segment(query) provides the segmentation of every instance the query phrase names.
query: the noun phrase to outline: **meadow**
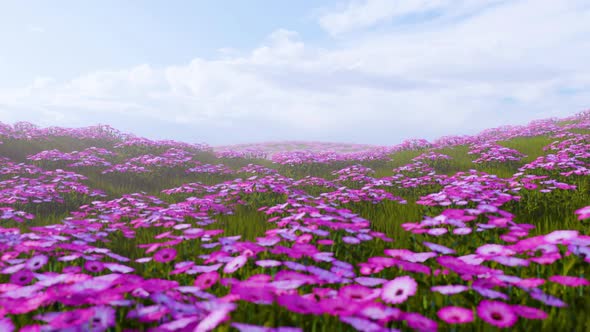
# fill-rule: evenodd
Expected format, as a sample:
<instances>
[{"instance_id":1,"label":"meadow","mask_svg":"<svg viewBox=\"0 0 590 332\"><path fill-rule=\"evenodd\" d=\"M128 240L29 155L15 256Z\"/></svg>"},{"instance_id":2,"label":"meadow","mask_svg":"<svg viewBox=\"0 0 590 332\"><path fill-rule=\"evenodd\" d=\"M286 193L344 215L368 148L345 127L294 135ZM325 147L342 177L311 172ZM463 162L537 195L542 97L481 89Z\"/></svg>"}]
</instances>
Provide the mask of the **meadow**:
<instances>
[{"instance_id":1,"label":"meadow","mask_svg":"<svg viewBox=\"0 0 590 332\"><path fill-rule=\"evenodd\" d=\"M565 118L534 121L527 125L493 128L472 136L444 136L432 142L415 138L393 146L375 146L293 142L217 147L166 140L156 141L123 133L105 125L83 128L40 128L28 123L0 124L0 331L368 331L590 331L590 225L590 110Z\"/></svg>"}]
</instances>

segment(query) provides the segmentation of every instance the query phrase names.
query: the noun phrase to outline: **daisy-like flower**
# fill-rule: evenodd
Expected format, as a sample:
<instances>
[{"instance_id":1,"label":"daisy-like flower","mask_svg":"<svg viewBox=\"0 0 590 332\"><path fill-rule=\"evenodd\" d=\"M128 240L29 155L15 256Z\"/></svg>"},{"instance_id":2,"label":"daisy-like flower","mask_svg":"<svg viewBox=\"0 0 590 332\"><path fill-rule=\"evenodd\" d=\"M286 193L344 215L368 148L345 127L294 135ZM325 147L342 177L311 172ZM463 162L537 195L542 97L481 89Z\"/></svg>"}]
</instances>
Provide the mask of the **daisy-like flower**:
<instances>
[{"instance_id":1,"label":"daisy-like flower","mask_svg":"<svg viewBox=\"0 0 590 332\"><path fill-rule=\"evenodd\" d=\"M383 331L383 327L380 325L367 319L351 316L341 316L340 320L350 325L359 331L366 331L370 332L377 331Z\"/></svg>"},{"instance_id":2,"label":"daisy-like flower","mask_svg":"<svg viewBox=\"0 0 590 332\"><path fill-rule=\"evenodd\" d=\"M457 294L468 290L470 288L464 285L442 285L440 286L435 286L431 287L431 291L435 291L440 293L444 295Z\"/></svg>"},{"instance_id":3,"label":"daisy-like flower","mask_svg":"<svg viewBox=\"0 0 590 332\"><path fill-rule=\"evenodd\" d=\"M523 288L534 288L539 286L545 283L545 280L540 278L526 278L516 282L516 286Z\"/></svg>"},{"instance_id":4,"label":"daisy-like flower","mask_svg":"<svg viewBox=\"0 0 590 332\"><path fill-rule=\"evenodd\" d=\"M538 319L542 320L547 318L547 316L548 316L546 312L542 310L537 308L520 305L513 305L512 307L514 311L517 315L526 319Z\"/></svg>"},{"instance_id":5,"label":"daisy-like flower","mask_svg":"<svg viewBox=\"0 0 590 332\"><path fill-rule=\"evenodd\" d=\"M478 286L472 285L472 289L477 292L481 295L487 298L494 299L500 298L501 299L505 300L509 300L509 296L501 292L493 290L493 289L482 286Z\"/></svg>"},{"instance_id":6,"label":"daisy-like flower","mask_svg":"<svg viewBox=\"0 0 590 332\"><path fill-rule=\"evenodd\" d=\"M417 288L417 284L415 280L409 276L402 276L394 279L385 283L382 289L381 297L384 302L394 304L402 303L406 301L408 297L415 295Z\"/></svg>"},{"instance_id":7,"label":"daisy-like flower","mask_svg":"<svg viewBox=\"0 0 590 332\"><path fill-rule=\"evenodd\" d=\"M491 257L499 255L508 255L513 253L512 251L501 245L495 244L485 244L476 249L476 253L481 256L486 257Z\"/></svg>"},{"instance_id":8,"label":"daisy-like flower","mask_svg":"<svg viewBox=\"0 0 590 332\"><path fill-rule=\"evenodd\" d=\"M449 324L459 324L472 322L474 320L474 316L472 310L461 307L453 306L447 306L439 310L437 314L439 318Z\"/></svg>"},{"instance_id":9,"label":"daisy-like flower","mask_svg":"<svg viewBox=\"0 0 590 332\"><path fill-rule=\"evenodd\" d=\"M207 316L203 318L195 328L194 331L211 331L215 329L219 325L223 322L229 319L229 313L232 311L226 308L225 308L221 308L210 312Z\"/></svg>"},{"instance_id":10,"label":"daisy-like flower","mask_svg":"<svg viewBox=\"0 0 590 332\"><path fill-rule=\"evenodd\" d=\"M472 231L472 229L468 227L459 227L461 228L456 228L453 230L453 234L458 235L466 235L471 233Z\"/></svg>"},{"instance_id":11,"label":"daisy-like flower","mask_svg":"<svg viewBox=\"0 0 590 332\"><path fill-rule=\"evenodd\" d=\"M528 260L516 257L508 256L495 256L491 258L491 260L506 266L527 266L531 263Z\"/></svg>"},{"instance_id":12,"label":"daisy-like flower","mask_svg":"<svg viewBox=\"0 0 590 332\"><path fill-rule=\"evenodd\" d=\"M103 263L98 261L87 261L84 266L84 268L88 271L93 273L97 273L101 272L105 268Z\"/></svg>"},{"instance_id":13,"label":"daisy-like flower","mask_svg":"<svg viewBox=\"0 0 590 332\"><path fill-rule=\"evenodd\" d=\"M236 271L244 265L247 261L247 257L243 255L241 255L234 258L230 261L228 262L224 268L223 272L227 274L230 274Z\"/></svg>"},{"instance_id":14,"label":"daisy-like flower","mask_svg":"<svg viewBox=\"0 0 590 332\"><path fill-rule=\"evenodd\" d=\"M358 277L354 279L354 281L361 285L369 287L378 286L388 281L386 279L369 277Z\"/></svg>"},{"instance_id":15,"label":"daisy-like flower","mask_svg":"<svg viewBox=\"0 0 590 332\"><path fill-rule=\"evenodd\" d=\"M285 294L277 297L277 303L290 311L297 313L304 314L320 314L322 313L316 301L312 300L308 298L304 298L297 294Z\"/></svg>"},{"instance_id":16,"label":"daisy-like flower","mask_svg":"<svg viewBox=\"0 0 590 332\"><path fill-rule=\"evenodd\" d=\"M26 285L30 283L34 277L34 275L30 270L24 269L23 269L11 275L10 280L11 283L16 284L22 286Z\"/></svg>"},{"instance_id":17,"label":"daisy-like flower","mask_svg":"<svg viewBox=\"0 0 590 332\"><path fill-rule=\"evenodd\" d=\"M271 267L276 267L282 265L282 262L276 260L272 260L268 259L269 260L257 260L255 264L259 266L264 268Z\"/></svg>"},{"instance_id":18,"label":"daisy-like flower","mask_svg":"<svg viewBox=\"0 0 590 332\"><path fill-rule=\"evenodd\" d=\"M354 315L362 306L358 302L350 301L337 297L332 298L324 298L319 300L318 304L321 310L325 313L336 316L347 316Z\"/></svg>"},{"instance_id":19,"label":"daisy-like flower","mask_svg":"<svg viewBox=\"0 0 590 332\"><path fill-rule=\"evenodd\" d=\"M133 271L135 269L125 265L114 263L104 263L104 266L111 271L117 273L129 273Z\"/></svg>"},{"instance_id":20,"label":"daisy-like flower","mask_svg":"<svg viewBox=\"0 0 590 332\"><path fill-rule=\"evenodd\" d=\"M361 242L358 238L350 236L346 236L341 238L344 243L351 244L359 244Z\"/></svg>"},{"instance_id":21,"label":"daisy-like flower","mask_svg":"<svg viewBox=\"0 0 590 332\"><path fill-rule=\"evenodd\" d=\"M568 244L571 240L576 238L579 234L579 232L574 230L557 230L547 234L543 237L544 239L547 243L558 244Z\"/></svg>"},{"instance_id":22,"label":"daisy-like flower","mask_svg":"<svg viewBox=\"0 0 590 332\"><path fill-rule=\"evenodd\" d=\"M556 275L549 277L548 280L563 285L573 287L583 286L587 286L590 285L590 283L587 279L579 277L569 276Z\"/></svg>"},{"instance_id":23,"label":"daisy-like flower","mask_svg":"<svg viewBox=\"0 0 590 332\"><path fill-rule=\"evenodd\" d=\"M541 290L537 288L534 288L529 291L529 293L532 298L540 301L547 305L557 307L567 307L567 304L560 299L551 295L545 293Z\"/></svg>"},{"instance_id":24,"label":"daisy-like flower","mask_svg":"<svg viewBox=\"0 0 590 332\"><path fill-rule=\"evenodd\" d=\"M38 270L39 269L45 265L48 261L48 257L44 255L38 255L31 258L25 263L25 267L32 271Z\"/></svg>"},{"instance_id":25,"label":"daisy-like flower","mask_svg":"<svg viewBox=\"0 0 590 332\"><path fill-rule=\"evenodd\" d=\"M497 301L486 300L482 300L478 305L477 309L477 313L480 318L486 322L497 327L504 328L510 327L514 325L517 321L518 317L511 306L503 302Z\"/></svg>"},{"instance_id":26,"label":"daisy-like flower","mask_svg":"<svg viewBox=\"0 0 590 332\"><path fill-rule=\"evenodd\" d=\"M239 296L240 300L258 304L272 304L274 297L273 289L268 284L264 283L252 283L242 282L232 286L231 293Z\"/></svg>"},{"instance_id":27,"label":"daisy-like flower","mask_svg":"<svg viewBox=\"0 0 590 332\"><path fill-rule=\"evenodd\" d=\"M433 236L439 236L447 233L449 231L445 228L431 228L433 229L429 229L426 233Z\"/></svg>"},{"instance_id":28,"label":"daisy-like flower","mask_svg":"<svg viewBox=\"0 0 590 332\"><path fill-rule=\"evenodd\" d=\"M177 252L174 248L166 248L159 250L154 256L155 261L164 263L172 261L176 258Z\"/></svg>"},{"instance_id":29,"label":"daisy-like flower","mask_svg":"<svg viewBox=\"0 0 590 332\"><path fill-rule=\"evenodd\" d=\"M404 319L407 322L408 326L416 331L423 332L430 332L437 331L438 327L437 322L421 315L422 314L411 312L413 313L407 313L404 315Z\"/></svg>"},{"instance_id":30,"label":"daisy-like flower","mask_svg":"<svg viewBox=\"0 0 590 332\"><path fill-rule=\"evenodd\" d=\"M5 318L0 318L0 331L3 331L10 332L14 331L15 327L12 321L9 317L3 317Z\"/></svg>"},{"instance_id":31,"label":"daisy-like flower","mask_svg":"<svg viewBox=\"0 0 590 332\"><path fill-rule=\"evenodd\" d=\"M93 331L105 331L109 328L114 326L116 324L115 315L115 309L109 306L99 306L94 308L94 313L93 317L89 320L88 325L88 330Z\"/></svg>"},{"instance_id":32,"label":"daisy-like flower","mask_svg":"<svg viewBox=\"0 0 590 332\"><path fill-rule=\"evenodd\" d=\"M575 211L575 212L578 216L578 220L582 220L590 218L590 206L586 206Z\"/></svg>"},{"instance_id":33,"label":"daisy-like flower","mask_svg":"<svg viewBox=\"0 0 590 332\"><path fill-rule=\"evenodd\" d=\"M90 308L86 309L78 309L70 311L60 313L51 318L51 321L49 321L49 325L54 328L60 329L64 329L72 327L78 327L87 322L94 316L94 308Z\"/></svg>"},{"instance_id":34,"label":"daisy-like flower","mask_svg":"<svg viewBox=\"0 0 590 332\"><path fill-rule=\"evenodd\" d=\"M83 270L82 269L80 266L67 266L62 269L62 273L74 274L79 273Z\"/></svg>"},{"instance_id":35,"label":"daisy-like flower","mask_svg":"<svg viewBox=\"0 0 590 332\"><path fill-rule=\"evenodd\" d=\"M360 285L356 284L353 284L342 287L339 291L339 296L343 299L351 301L355 301L360 302L369 301L379 297L380 293L380 289L373 289Z\"/></svg>"},{"instance_id":36,"label":"daisy-like flower","mask_svg":"<svg viewBox=\"0 0 590 332\"><path fill-rule=\"evenodd\" d=\"M207 289L209 288L216 283L219 279L219 273L216 271L212 271L210 272L204 273L199 276L195 279L194 285L200 288L201 289Z\"/></svg>"}]
</instances>

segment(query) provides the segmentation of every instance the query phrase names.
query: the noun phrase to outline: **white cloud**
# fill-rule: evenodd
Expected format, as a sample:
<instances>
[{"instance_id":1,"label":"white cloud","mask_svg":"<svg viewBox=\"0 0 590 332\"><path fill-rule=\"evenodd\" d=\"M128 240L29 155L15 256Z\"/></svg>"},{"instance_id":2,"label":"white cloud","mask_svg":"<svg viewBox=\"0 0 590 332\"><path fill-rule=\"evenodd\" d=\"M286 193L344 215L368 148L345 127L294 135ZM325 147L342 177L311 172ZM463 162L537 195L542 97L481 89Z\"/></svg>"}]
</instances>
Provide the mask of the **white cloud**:
<instances>
[{"instance_id":1,"label":"white cloud","mask_svg":"<svg viewBox=\"0 0 590 332\"><path fill-rule=\"evenodd\" d=\"M37 33L44 33L46 29L40 26L32 25L27 26L27 28L28 32Z\"/></svg>"},{"instance_id":2,"label":"white cloud","mask_svg":"<svg viewBox=\"0 0 590 332\"><path fill-rule=\"evenodd\" d=\"M319 21L321 26L332 34L337 34L347 32L356 29L368 27L383 21L398 16L420 13L430 10L437 9L444 5L448 1L442 0L427 0L405 1L383 0L366 0L362 1L352 1L343 9L336 11L327 13L321 16Z\"/></svg>"},{"instance_id":3,"label":"white cloud","mask_svg":"<svg viewBox=\"0 0 590 332\"><path fill-rule=\"evenodd\" d=\"M492 5L499 4L507 0L480 0L476 1L464 0L364 0L352 0L346 6L338 10L327 12L320 16L319 23L324 29L333 35L337 35L373 26L385 22L401 24L409 24L422 23L426 20L437 22L452 20L476 13Z\"/></svg>"},{"instance_id":4,"label":"white cloud","mask_svg":"<svg viewBox=\"0 0 590 332\"><path fill-rule=\"evenodd\" d=\"M0 113L5 121L27 120L42 124L78 126L102 122L149 137L179 138L221 144L267 140L297 139L389 144L410 137L434 138L440 135L470 133L492 126L513 123L523 123L535 118L566 115L588 108L590 99L590 41L586 38L590 33L590 9L585 1L532 0L502 3L495 1L493 6L467 9L466 2L419 1L389 10L376 11L365 9L362 20L347 12L363 4L355 3L345 10L320 17L320 24L326 25L326 17L353 17L351 24L331 23L332 31L342 32L362 28L386 19L438 8L442 17L459 17L459 13L473 13L460 19L440 21L434 25L422 24L413 28L367 32L338 42L327 50L305 43L296 32L279 29L251 51L222 49L218 58L209 60L197 58L189 63L158 68L146 64L122 70L87 73L64 83L41 77L22 89L0 90ZM387 5L379 2L365 2L366 6Z\"/></svg>"}]
</instances>

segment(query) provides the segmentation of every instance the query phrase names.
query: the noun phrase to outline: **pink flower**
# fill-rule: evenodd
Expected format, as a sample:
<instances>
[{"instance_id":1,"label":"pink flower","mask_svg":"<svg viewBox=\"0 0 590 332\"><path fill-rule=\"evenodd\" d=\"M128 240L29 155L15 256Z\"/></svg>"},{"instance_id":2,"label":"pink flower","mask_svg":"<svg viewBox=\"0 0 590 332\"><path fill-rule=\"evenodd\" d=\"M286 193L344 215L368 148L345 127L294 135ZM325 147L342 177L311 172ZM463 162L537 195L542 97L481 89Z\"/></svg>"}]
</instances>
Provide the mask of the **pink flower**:
<instances>
[{"instance_id":1,"label":"pink flower","mask_svg":"<svg viewBox=\"0 0 590 332\"><path fill-rule=\"evenodd\" d=\"M84 266L85 269L90 272L97 273L102 271L103 269L104 271L104 264L98 261L87 261Z\"/></svg>"},{"instance_id":2,"label":"pink flower","mask_svg":"<svg viewBox=\"0 0 590 332\"><path fill-rule=\"evenodd\" d=\"M0 318L0 331L3 331L10 332L14 331L15 327L12 321L9 317L3 317L5 318Z\"/></svg>"},{"instance_id":3,"label":"pink flower","mask_svg":"<svg viewBox=\"0 0 590 332\"><path fill-rule=\"evenodd\" d=\"M517 321L518 317L511 306L503 302L487 300L482 300L478 305L477 309L477 313L480 318L488 323L497 327L504 328L513 326Z\"/></svg>"},{"instance_id":4,"label":"pink flower","mask_svg":"<svg viewBox=\"0 0 590 332\"><path fill-rule=\"evenodd\" d=\"M29 259L25 265L29 270L34 271L39 269L45 265L48 261L48 257L44 255L39 255L33 257Z\"/></svg>"},{"instance_id":5,"label":"pink flower","mask_svg":"<svg viewBox=\"0 0 590 332\"><path fill-rule=\"evenodd\" d=\"M166 248L159 250L154 256L155 261L164 263L172 261L176 258L177 252L174 248Z\"/></svg>"},{"instance_id":6,"label":"pink flower","mask_svg":"<svg viewBox=\"0 0 590 332\"><path fill-rule=\"evenodd\" d=\"M567 276L558 275L550 276L547 280L567 286L573 287L582 286L586 286L590 285L590 283L587 279L579 277Z\"/></svg>"},{"instance_id":7,"label":"pink flower","mask_svg":"<svg viewBox=\"0 0 590 332\"><path fill-rule=\"evenodd\" d=\"M408 276L402 276L394 279L383 285L381 297L384 302L394 304L402 303L406 301L409 297L415 295L417 290L417 283L412 277Z\"/></svg>"},{"instance_id":8,"label":"pink flower","mask_svg":"<svg viewBox=\"0 0 590 332\"><path fill-rule=\"evenodd\" d=\"M439 286L435 286L431 287L431 291L435 291L440 293L444 295L457 294L468 290L469 289L467 286L461 285L443 285Z\"/></svg>"},{"instance_id":9,"label":"pink flower","mask_svg":"<svg viewBox=\"0 0 590 332\"><path fill-rule=\"evenodd\" d=\"M575 212L578 216L578 220L581 220L590 218L590 206L586 206L575 211Z\"/></svg>"},{"instance_id":10,"label":"pink flower","mask_svg":"<svg viewBox=\"0 0 590 332\"><path fill-rule=\"evenodd\" d=\"M461 307L453 306L449 306L440 309L437 314L439 318L447 323L452 324L459 324L472 322L474 320L474 316L472 310Z\"/></svg>"},{"instance_id":11,"label":"pink flower","mask_svg":"<svg viewBox=\"0 0 590 332\"><path fill-rule=\"evenodd\" d=\"M428 332L437 331L439 325L434 321L426 317L425 317L418 313L405 313L404 318L409 326L416 331L423 332Z\"/></svg>"},{"instance_id":12,"label":"pink flower","mask_svg":"<svg viewBox=\"0 0 590 332\"><path fill-rule=\"evenodd\" d=\"M23 286L29 284L32 280L34 277L33 273L29 270L24 269L17 272L11 275L10 280L11 283Z\"/></svg>"},{"instance_id":13,"label":"pink flower","mask_svg":"<svg viewBox=\"0 0 590 332\"><path fill-rule=\"evenodd\" d=\"M547 313L540 309L521 305L513 305L512 307L518 316L522 317L526 319L538 319L542 320L547 318Z\"/></svg>"},{"instance_id":14,"label":"pink flower","mask_svg":"<svg viewBox=\"0 0 590 332\"><path fill-rule=\"evenodd\" d=\"M229 274L233 273L243 266L247 261L247 257L242 255L240 255L228 262L224 268L223 272L227 274Z\"/></svg>"},{"instance_id":15,"label":"pink flower","mask_svg":"<svg viewBox=\"0 0 590 332\"><path fill-rule=\"evenodd\" d=\"M212 271L210 272L204 273L198 276L195 280L194 285L200 288L201 289L207 289L209 288L216 283L219 279L219 273L216 271Z\"/></svg>"},{"instance_id":16,"label":"pink flower","mask_svg":"<svg viewBox=\"0 0 590 332\"><path fill-rule=\"evenodd\" d=\"M373 289L360 285L356 284L353 284L342 287L339 291L339 296L344 300L360 302L368 301L373 300L378 297L379 297L380 293L380 289Z\"/></svg>"},{"instance_id":17,"label":"pink flower","mask_svg":"<svg viewBox=\"0 0 590 332\"><path fill-rule=\"evenodd\" d=\"M200 322L193 331L196 332L206 332L214 330L221 323L229 318L229 314L230 310L222 307L211 312L203 319Z\"/></svg>"}]
</instances>

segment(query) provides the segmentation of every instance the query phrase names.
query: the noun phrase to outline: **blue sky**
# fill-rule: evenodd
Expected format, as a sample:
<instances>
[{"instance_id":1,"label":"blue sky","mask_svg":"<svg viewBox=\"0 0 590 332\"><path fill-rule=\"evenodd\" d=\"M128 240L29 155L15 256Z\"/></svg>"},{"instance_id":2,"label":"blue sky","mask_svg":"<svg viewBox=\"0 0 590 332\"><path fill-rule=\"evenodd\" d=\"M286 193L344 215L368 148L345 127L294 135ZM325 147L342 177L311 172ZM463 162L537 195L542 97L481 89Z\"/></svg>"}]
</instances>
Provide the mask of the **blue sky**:
<instances>
[{"instance_id":1,"label":"blue sky","mask_svg":"<svg viewBox=\"0 0 590 332\"><path fill-rule=\"evenodd\" d=\"M286 140L313 140L381 144L394 144L411 137L434 138L442 135L474 133L491 126L525 123L533 119L568 115L590 108L590 15L590 5L587 1L519 0L424 0L402 1L391 0L253 1L26 1L0 2L0 121L10 123L23 120L46 126L84 126L102 122L146 137L223 144Z\"/></svg>"},{"instance_id":2,"label":"blue sky","mask_svg":"<svg viewBox=\"0 0 590 332\"><path fill-rule=\"evenodd\" d=\"M313 19L315 1L306 0L289 2L288 7L277 1L247 1L175 1L171 3L160 1L61 1L55 2L41 1L5 2L0 5L0 38L3 42L1 87L30 83L36 76L48 76L61 79L67 79L85 72L100 70L115 70L146 63L154 66L187 63L196 57L215 58L222 48L248 49L257 44L276 28L282 28L298 31L307 41L324 42L329 40Z\"/></svg>"}]
</instances>

